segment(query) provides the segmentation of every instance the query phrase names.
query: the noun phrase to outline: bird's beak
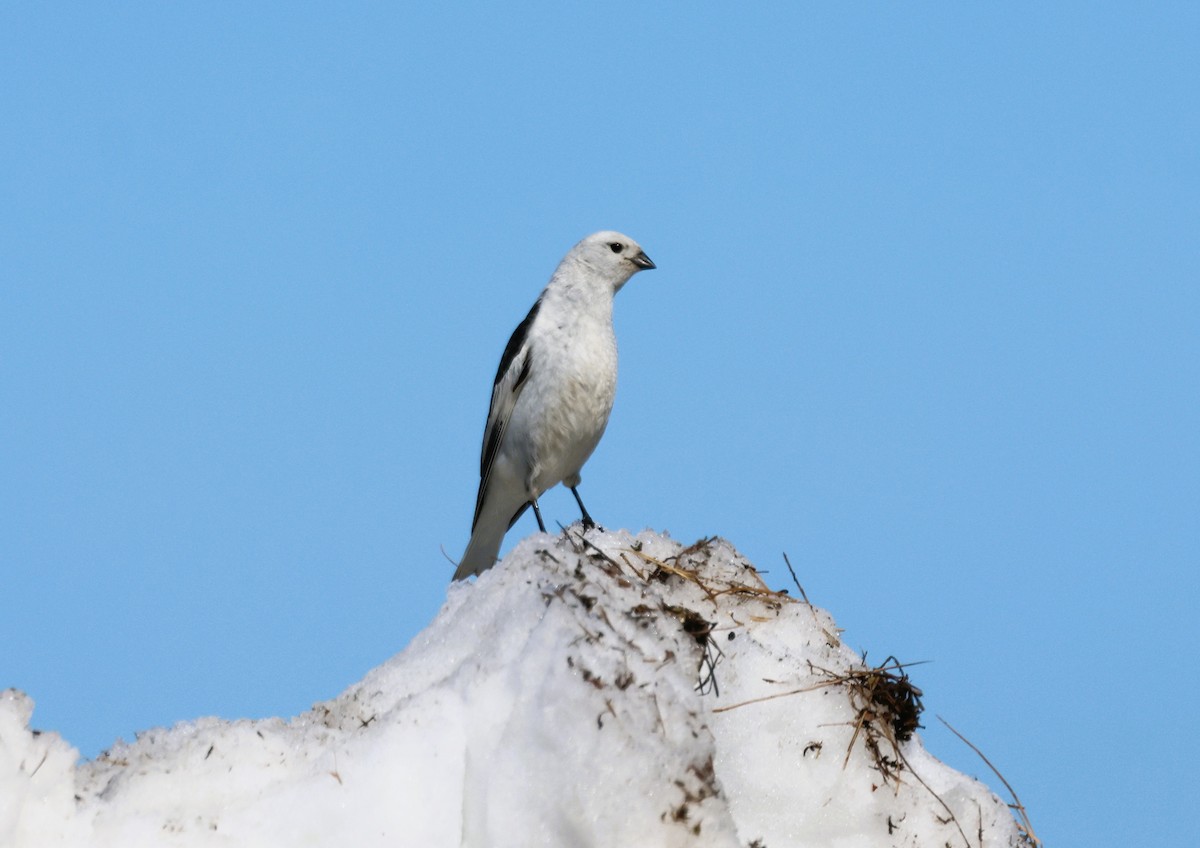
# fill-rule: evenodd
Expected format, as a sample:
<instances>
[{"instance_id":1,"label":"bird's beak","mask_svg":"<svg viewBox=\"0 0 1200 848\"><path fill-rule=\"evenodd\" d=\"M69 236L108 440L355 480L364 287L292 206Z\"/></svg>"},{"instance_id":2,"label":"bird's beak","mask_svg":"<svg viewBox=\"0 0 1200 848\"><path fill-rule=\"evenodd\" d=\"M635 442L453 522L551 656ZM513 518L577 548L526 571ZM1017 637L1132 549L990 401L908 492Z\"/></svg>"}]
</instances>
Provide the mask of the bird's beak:
<instances>
[{"instance_id":1,"label":"bird's beak","mask_svg":"<svg viewBox=\"0 0 1200 848\"><path fill-rule=\"evenodd\" d=\"M647 270L656 268L656 266L642 250L635 256L630 259L640 269Z\"/></svg>"}]
</instances>

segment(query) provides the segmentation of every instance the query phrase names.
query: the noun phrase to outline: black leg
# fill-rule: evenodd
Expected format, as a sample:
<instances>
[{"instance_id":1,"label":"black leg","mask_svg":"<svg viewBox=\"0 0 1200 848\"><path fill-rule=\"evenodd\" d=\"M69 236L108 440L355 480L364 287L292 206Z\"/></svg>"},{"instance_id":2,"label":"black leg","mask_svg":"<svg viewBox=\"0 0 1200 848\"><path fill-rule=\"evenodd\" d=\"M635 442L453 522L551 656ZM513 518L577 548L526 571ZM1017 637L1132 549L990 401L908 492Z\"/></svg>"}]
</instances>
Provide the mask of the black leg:
<instances>
[{"instance_id":1,"label":"black leg","mask_svg":"<svg viewBox=\"0 0 1200 848\"><path fill-rule=\"evenodd\" d=\"M538 525L541 532L546 532L546 528L543 521L538 504L536 500L531 500L530 504L533 508Z\"/></svg>"},{"instance_id":2,"label":"black leg","mask_svg":"<svg viewBox=\"0 0 1200 848\"><path fill-rule=\"evenodd\" d=\"M582 522L585 530L595 528L596 524L586 509L579 495L576 487L571 487L571 491L574 496L581 511L582 517Z\"/></svg>"}]
</instances>

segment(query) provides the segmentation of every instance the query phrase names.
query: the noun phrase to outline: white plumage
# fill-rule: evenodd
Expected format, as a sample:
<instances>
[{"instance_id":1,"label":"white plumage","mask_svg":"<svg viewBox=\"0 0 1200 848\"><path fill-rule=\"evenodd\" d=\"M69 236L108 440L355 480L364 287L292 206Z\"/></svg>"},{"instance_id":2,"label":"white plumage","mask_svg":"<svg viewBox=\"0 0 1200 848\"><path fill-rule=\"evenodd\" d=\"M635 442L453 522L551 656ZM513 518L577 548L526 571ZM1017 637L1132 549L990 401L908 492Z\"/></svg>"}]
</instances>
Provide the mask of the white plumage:
<instances>
[{"instance_id":1,"label":"white plumage","mask_svg":"<svg viewBox=\"0 0 1200 848\"><path fill-rule=\"evenodd\" d=\"M529 506L533 505L540 527L544 528L537 502L542 493L561 482L570 488L579 504L585 525L593 524L577 493L581 468L596 447L606 427L616 391L617 350L612 321L613 296L638 271L655 267L636 242L618 232L604 231L586 237L567 253L524 321L516 328L505 349L495 380L483 444L480 485L470 541L453 579L462 579L492 567L506 531Z\"/></svg>"}]
</instances>

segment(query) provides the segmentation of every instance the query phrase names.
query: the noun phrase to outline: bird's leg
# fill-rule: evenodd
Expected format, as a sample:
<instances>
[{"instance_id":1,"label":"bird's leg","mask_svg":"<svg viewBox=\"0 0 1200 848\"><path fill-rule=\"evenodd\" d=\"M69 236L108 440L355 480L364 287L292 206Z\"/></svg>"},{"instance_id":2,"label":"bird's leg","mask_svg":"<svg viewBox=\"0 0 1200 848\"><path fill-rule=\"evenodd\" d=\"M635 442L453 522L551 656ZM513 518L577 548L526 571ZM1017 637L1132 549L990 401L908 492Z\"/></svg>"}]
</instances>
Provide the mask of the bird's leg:
<instances>
[{"instance_id":1,"label":"bird's leg","mask_svg":"<svg viewBox=\"0 0 1200 848\"><path fill-rule=\"evenodd\" d=\"M584 505L579 495L576 487L569 487L581 511L582 517L582 523L585 530L592 529L597 526Z\"/></svg>"},{"instance_id":2,"label":"bird's leg","mask_svg":"<svg viewBox=\"0 0 1200 848\"><path fill-rule=\"evenodd\" d=\"M546 532L546 528L542 518L538 504L536 499L531 499L529 503L533 508L540 531L544 533Z\"/></svg>"}]
</instances>

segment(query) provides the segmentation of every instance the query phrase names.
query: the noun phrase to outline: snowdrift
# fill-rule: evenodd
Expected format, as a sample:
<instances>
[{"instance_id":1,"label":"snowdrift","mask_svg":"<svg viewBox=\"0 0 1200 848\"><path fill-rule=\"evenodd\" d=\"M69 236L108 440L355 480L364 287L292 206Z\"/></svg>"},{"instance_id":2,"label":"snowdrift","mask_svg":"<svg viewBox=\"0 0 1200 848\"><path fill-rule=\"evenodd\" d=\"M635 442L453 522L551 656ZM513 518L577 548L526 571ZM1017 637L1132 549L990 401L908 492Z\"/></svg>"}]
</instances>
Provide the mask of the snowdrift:
<instances>
[{"instance_id":1,"label":"snowdrift","mask_svg":"<svg viewBox=\"0 0 1200 848\"><path fill-rule=\"evenodd\" d=\"M1028 843L1006 805L984 786L928 756L915 734L915 694L899 669L870 669L842 643L828 613L765 587L752 566L722 539L685 547L660 533L590 532L573 526L560 535L536 534L473 584L452 585L442 612L407 648L339 697L291 720L204 720L148 731L86 763L58 735L29 730L33 702L13 689L0 696L0 846L11 848L182 846L623 846L840 846L1016 846Z\"/></svg>"}]
</instances>

